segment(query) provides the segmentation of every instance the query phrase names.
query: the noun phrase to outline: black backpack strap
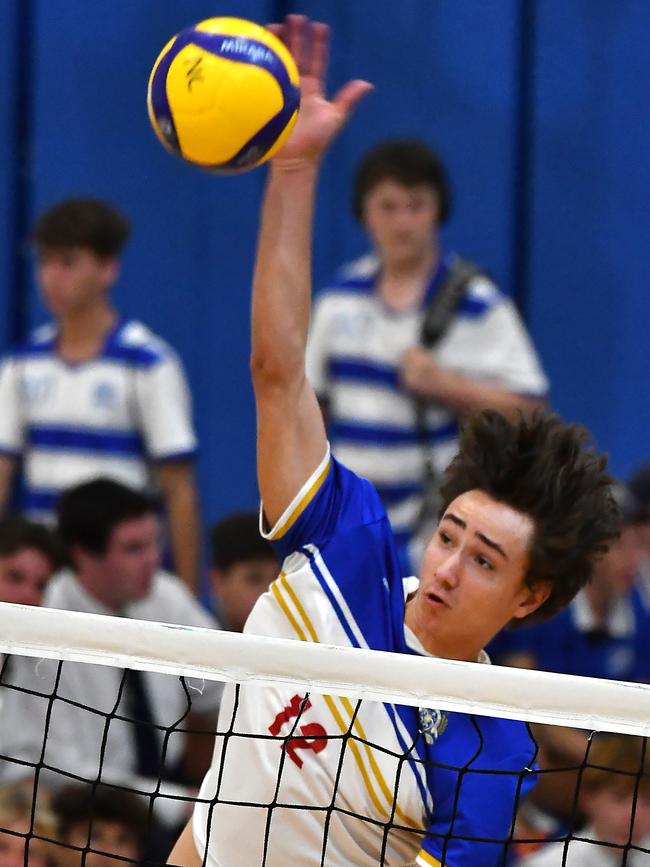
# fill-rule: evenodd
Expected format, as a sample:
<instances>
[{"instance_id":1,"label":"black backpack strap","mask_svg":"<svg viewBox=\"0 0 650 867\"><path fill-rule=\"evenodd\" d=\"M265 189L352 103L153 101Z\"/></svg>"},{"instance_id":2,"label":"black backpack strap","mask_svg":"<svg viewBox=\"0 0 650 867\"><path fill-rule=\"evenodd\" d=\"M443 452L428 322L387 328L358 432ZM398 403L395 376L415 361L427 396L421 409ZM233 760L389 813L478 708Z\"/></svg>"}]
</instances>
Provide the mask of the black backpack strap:
<instances>
[{"instance_id":1,"label":"black backpack strap","mask_svg":"<svg viewBox=\"0 0 650 867\"><path fill-rule=\"evenodd\" d=\"M421 344L430 349L439 342L449 327L460 302L465 294L468 286L471 281L483 273L476 264L464 259L456 258L450 265L441 285L427 308L421 327L420 338Z\"/></svg>"},{"instance_id":2,"label":"black backpack strap","mask_svg":"<svg viewBox=\"0 0 650 867\"><path fill-rule=\"evenodd\" d=\"M425 313L420 332L421 345L427 348L433 348L442 338L448 329L471 281L484 273L474 263L457 257L449 267L448 271ZM427 421L427 400L415 397L415 418L418 437L424 452L425 463L424 488L424 501L418 521L418 529L422 528L432 518L436 516L438 509L438 500L436 471L432 460Z\"/></svg>"}]
</instances>

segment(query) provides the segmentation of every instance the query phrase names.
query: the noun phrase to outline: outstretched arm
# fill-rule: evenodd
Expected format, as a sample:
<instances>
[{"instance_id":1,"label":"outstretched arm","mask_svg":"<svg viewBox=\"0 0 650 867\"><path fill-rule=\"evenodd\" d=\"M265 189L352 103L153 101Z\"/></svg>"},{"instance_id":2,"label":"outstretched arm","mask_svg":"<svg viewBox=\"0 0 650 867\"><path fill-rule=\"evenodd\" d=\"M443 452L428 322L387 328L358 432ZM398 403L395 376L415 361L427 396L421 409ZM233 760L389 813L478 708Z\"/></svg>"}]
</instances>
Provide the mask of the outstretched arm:
<instances>
[{"instance_id":1,"label":"outstretched arm","mask_svg":"<svg viewBox=\"0 0 650 867\"><path fill-rule=\"evenodd\" d=\"M372 87L364 81L351 81L329 102L324 95L324 77L327 64L328 28L322 24L310 24L302 16L290 16L285 25L272 28L287 44L297 62L301 75L301 109L293 132L277 158L272 161L263 205L253 286L252 337L251 368L257 407L257 446L258 478L267 520L274 524L324 457L326 449L326 435L317 399L305 375L305 357L311 300L311 255L314 201L320 162L329 144L344 124L353 107Z\"/></svg>"}]
</instances>

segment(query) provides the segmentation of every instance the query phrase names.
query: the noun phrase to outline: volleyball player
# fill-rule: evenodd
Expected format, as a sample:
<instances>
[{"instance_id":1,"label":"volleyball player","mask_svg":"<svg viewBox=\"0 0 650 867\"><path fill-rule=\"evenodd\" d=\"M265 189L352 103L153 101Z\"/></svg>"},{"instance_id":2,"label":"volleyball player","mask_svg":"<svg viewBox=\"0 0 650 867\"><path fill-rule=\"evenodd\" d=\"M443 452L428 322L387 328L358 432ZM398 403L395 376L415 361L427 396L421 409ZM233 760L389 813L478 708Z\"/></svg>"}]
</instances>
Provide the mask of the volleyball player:
<instances>
[{"instance_id":1,"label":"volleyball player","mask_svg":"<svg viewBox=\"0 0 650 867\"><path fill-rule=\"evenodd\" d=\"M310 255L314 201L320 160L354 106L371 88L365 81L352 81L329 103L322 92L328 40L326 27L293 15L278 29L302 67L302 108L295 130L271 169L263 207L254 282L252 369L258 415L258 467L265 531L283 560L282 574L259 600L245 627L246 632L334 644L482 662L486 642L508 622L555 611L567 602L590 575L593 560L616 532L616 512L602 458L583 448L583 431L544 414L514 423L491 411L469 419L442 489L442 520L426 551L419 579L402 580L390 527L375 490L330 456L318 403L304 372L310 301ZM345 698L244 686L226 689L221 711L218 737L212 767L204 781L193 817L170 857L170 864L217 867L316 865L335 867L417 864L486 867L499 863L520 799L532 784L535 748L523 723L370 702L357 706Z\"/></svg>"}]
</instances>

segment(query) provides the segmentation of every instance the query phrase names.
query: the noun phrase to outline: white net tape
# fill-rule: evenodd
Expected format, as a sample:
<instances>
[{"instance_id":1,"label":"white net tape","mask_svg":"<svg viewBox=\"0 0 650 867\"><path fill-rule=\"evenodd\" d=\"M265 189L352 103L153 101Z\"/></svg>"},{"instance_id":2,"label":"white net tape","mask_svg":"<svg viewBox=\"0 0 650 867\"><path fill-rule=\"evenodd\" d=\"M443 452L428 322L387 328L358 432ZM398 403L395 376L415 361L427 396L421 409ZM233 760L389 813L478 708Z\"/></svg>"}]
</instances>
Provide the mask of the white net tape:
<instances>
[{"instance_id":1,"label":"white net tape","mask_svg":"<svg viewBox=\"0 0 650 867\"><path fill-rule=\"evenodd\" d=\"M445 710L601 731L650 736L650 685L638 684L428 658L302 642L298 652L294 641L97 615L0 603L0 653L96 664L244 684L301 687L309 691L419 707L430 706Z\"/></svg>"}]
</instances>

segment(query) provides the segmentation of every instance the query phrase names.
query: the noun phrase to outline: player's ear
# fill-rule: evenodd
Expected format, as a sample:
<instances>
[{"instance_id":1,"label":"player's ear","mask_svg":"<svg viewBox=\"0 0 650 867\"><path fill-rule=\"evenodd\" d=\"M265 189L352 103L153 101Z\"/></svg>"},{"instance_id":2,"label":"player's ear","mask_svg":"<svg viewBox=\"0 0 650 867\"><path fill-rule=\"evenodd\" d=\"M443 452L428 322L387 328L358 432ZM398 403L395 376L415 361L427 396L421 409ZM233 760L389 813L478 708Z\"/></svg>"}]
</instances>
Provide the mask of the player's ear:
<instances>
[{"instance_id":1,"label":"player's ear","mask_svg":"<svg viewBox=\"0 0 650 867\"><path fill-rule=\"evenodd\" d=\"M549 597L551 593L551 586L549 582L542 581L534 583L532 586L525 583L518 601L518 605L513 615L514 619L521 619L526 617L538 609Z\"/></svg>"}]
</instances>

